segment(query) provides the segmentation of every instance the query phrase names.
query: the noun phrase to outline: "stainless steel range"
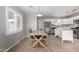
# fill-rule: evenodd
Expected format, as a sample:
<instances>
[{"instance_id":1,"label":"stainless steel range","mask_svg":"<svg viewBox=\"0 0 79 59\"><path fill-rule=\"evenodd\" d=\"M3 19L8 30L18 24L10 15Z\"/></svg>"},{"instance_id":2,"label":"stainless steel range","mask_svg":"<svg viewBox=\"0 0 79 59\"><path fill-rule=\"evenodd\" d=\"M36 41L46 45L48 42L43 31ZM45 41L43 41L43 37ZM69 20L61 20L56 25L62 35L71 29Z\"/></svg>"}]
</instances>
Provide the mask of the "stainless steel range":
<instances>
[{"instance_id":1,"label":"stainless steel range","mask_svg":"<svg viewBox=\"0 0 79 59\"><path fill-rule=\"evenodd\" d=\"M77 39L79 39L79 27L72 28L73 30L73 37Z\"/></svg>"}]
</instances>

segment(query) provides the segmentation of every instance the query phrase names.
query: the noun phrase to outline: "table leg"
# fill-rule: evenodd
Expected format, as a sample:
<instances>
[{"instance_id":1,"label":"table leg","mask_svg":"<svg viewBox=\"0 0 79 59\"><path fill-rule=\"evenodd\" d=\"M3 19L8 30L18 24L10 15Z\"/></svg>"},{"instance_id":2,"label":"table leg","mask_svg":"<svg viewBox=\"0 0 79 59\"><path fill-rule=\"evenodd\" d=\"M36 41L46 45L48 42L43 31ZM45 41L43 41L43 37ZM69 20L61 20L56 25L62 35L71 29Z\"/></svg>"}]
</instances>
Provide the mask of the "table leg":
<instances>
[{"instance_id":1,"label":"table leg","mask_svg":"<svg viewBox=\"0 0 79 59\"><path fill-rule=\"evenodd\" d=\"M33 36L34 37L36 41L32 46L33 48L37 43L41 43L39 44L42 45L45 49L46 47L45 46L41 41L44 36L43 35L38 39L37 37Z\"/></svg>"}]
</instances>

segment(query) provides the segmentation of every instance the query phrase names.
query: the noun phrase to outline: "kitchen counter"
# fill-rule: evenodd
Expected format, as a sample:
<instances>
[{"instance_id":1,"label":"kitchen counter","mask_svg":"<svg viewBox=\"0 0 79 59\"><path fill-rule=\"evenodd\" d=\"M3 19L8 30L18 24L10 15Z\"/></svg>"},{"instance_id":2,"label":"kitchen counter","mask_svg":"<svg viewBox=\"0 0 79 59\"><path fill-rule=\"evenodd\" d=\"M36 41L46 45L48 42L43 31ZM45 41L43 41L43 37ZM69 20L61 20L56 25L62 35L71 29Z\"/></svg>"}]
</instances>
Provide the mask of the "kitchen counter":
<instances>
[{"instance_id":1,"label":"kitchen counter","mask_svg":"<svg viewBox=\"0 0 79 59\"><path fill-rule=\"evenodd\" d=\"M63 40L67 40L72 41L73 44L73 30L69 28L56 28L55 31L55 36L57 36L62 39L62 41L63 43Z\"/></svg>"}]
</instances>

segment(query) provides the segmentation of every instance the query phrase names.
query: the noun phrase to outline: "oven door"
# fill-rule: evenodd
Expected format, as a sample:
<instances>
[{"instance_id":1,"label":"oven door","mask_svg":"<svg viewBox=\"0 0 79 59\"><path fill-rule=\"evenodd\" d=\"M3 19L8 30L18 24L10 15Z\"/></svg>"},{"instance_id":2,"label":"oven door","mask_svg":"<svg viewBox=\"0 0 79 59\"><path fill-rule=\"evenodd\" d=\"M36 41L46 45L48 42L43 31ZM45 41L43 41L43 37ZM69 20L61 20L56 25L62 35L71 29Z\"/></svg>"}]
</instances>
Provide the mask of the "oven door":
<instances>
[{"instance_id":1,"label":"oven door","mask_svg":"<svg viewBox=\"0 0 79 59\"><path fill-rule=\"evenodd\" d=\"M75 27L73 30L73 37L77 39L77 29Z\"/></svg>"}]
</instances>

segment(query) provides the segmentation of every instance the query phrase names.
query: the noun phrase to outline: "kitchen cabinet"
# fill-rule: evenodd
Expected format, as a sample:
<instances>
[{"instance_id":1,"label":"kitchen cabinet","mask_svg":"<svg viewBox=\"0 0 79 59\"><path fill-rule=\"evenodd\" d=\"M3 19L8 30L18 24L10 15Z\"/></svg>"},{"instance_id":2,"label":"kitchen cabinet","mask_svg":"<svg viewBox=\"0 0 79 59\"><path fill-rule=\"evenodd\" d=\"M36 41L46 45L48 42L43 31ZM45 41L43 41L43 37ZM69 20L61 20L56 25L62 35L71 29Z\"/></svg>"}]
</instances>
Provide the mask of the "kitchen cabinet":
<instances>
[{"instance_id":1,"label":"kitchen cabinet","mask_svg":"<svg viewBox=\"0 0 79 59\"><path fill-rule=\"evenodd\" d=\"M73 44L73 30L69 29L63 29L62 32L62 42L63 44L63 40L71 41Z\"/></svg>"},{"instance_id":2,"label":"kitchen cabinet","mask_svg":"<svg viewBox=\"0 0 79 59\"><path fill-rule=\"evenodd\" d=\"M73 19L61 19L60 22L62 24L73 24Z\"/></svg>"},{"instance_id":3,"label":"kitchen cabinet","mask_svg":"<svg viewBox=\"0 0 79 59\"><path fill-rule=\"evenodd\" d=\"M69 18L65 19L45 19L45 22L51 22L51 24L57 25L68 24L73 24L73 19Z\"/></svg>"},{"instance_id":4,"label":"kitchen cabinet","mask_svg":"<svg viewBox=\"0 0 79 59\"><path fill-rule=\"evenodd\" d=\"M57 21L56 19L51 19L52 24L54 24L55 25Z\"/></svg>"},{"instance_id":5,"label":"kitchen cabinet","mask_svg":"<svg viewBox=\"0 0 79 59\"><path fill-rule=\"evenodd\" d=\"M74 25L75 24L79 24L79 19L75 19L77 20L73 20Z\"/></svg>"}]
</instances>

